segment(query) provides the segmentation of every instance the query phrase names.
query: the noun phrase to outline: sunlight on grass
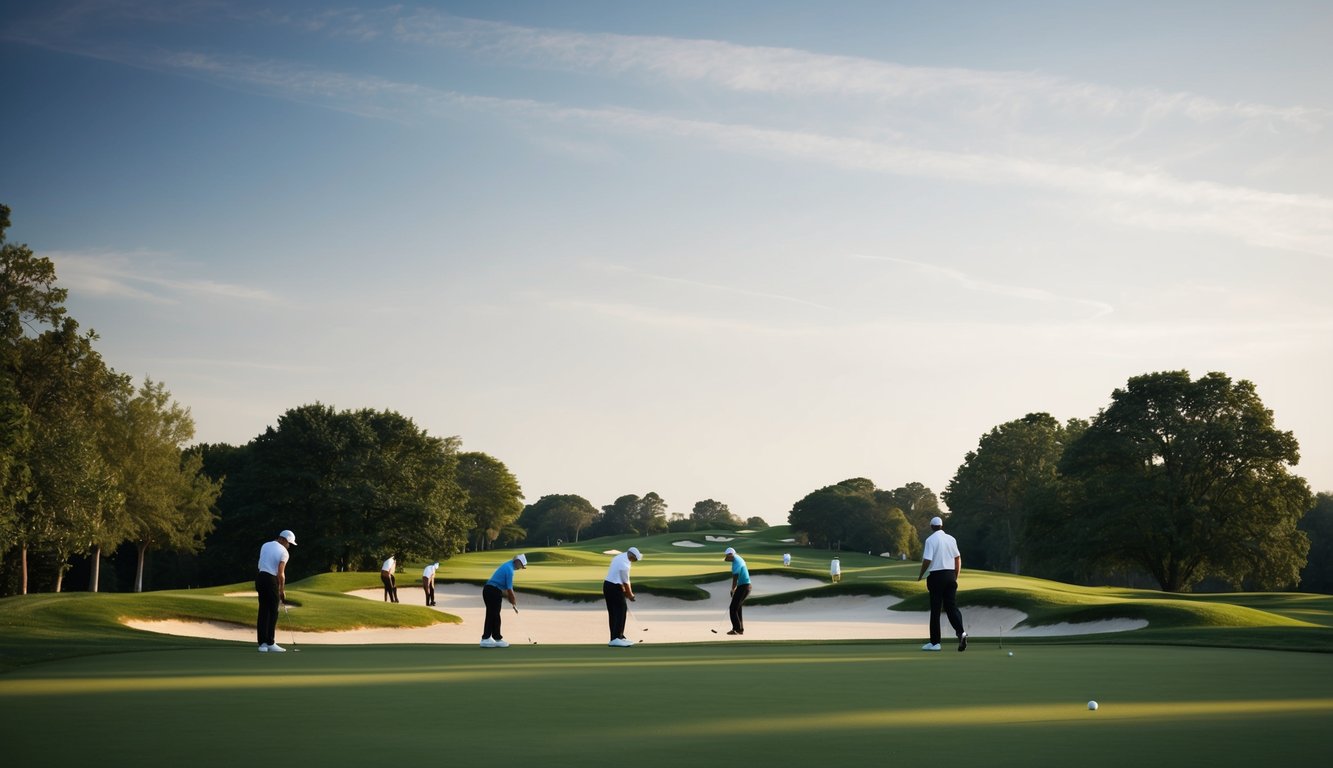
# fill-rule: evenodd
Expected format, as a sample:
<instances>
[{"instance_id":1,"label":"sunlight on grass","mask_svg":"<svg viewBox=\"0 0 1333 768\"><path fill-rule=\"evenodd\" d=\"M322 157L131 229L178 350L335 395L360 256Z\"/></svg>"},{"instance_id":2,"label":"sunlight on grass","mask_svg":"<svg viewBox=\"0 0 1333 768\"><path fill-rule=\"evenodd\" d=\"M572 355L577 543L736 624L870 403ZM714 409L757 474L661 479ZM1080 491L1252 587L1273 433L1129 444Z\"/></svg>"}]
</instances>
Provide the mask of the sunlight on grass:
<instances>
[{"instance_id":1,"label":"sunlight on grass","mask_svg":"<svg viewBox=\"0 0 1333 768\"><path fill-rule=\"evenodd\" d=\"M1085 724L1091 720L1118 720L1149 719L1159 722L1175 720L1224 718L1230 716L1278 716L1302 713L1333 713L1333 698L1309 699L1103 703L1099 710L1090 712L1085 702L1077 701L1055 703L914 709L890 709L732 719L685 723L664 730L678 736L764 734L804 731L820 732L938 727L952 730L963 725L1053 725L1075 723Z\"/></svg>"}]
</instances>

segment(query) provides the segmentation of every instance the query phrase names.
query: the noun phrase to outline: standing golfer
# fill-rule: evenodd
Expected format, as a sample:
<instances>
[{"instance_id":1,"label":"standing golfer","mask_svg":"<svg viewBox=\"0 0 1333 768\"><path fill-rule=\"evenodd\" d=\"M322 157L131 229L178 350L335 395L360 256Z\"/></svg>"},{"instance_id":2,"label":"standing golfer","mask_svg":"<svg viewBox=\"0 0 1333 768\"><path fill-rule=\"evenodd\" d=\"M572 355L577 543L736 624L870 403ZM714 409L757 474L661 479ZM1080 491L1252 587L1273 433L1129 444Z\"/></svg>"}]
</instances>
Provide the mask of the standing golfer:
<instances>
[{"instance_id":1,"label":"standing golfer","mask_svg":"<svg viewBox=\"0 0 1333 768\"><path fill-rule=\"evenodd\" d=\"M616 554L611 563L602 587L608 614L610 637L609 647L628 647L633 644L625 638L624 632L628 607L627 602L635 600L630 579L631 564L642 559L640 551L635 547L630 547L627 552Z\"/></svg>"},{"instance_id":2,"label":"standing golfer","mask_svg":"<svg viewBox=\"0 0 1333 768\"><path fill-rule=\"evenodd\" d=\"M439 566L439 561L428 565L423 569L422 578L422 584L425 597L425 604L428 606L436 606L434 585L435 574Z\"/></svg>"},{"instance_id":3,"label":"standing golfer","mask_svg":"<svg viewBox=\"0 0 1333 768\"><path fill-rule=\"evenodd\" d=\"M744 631L742 609L742 605L751 592L751 581L747 566L743 558L738 554L734 548L728 547L724 554L724 559L731 563L732 577L730 611L731 630L726 634L731 635L743 635Z\"/></svg>"},{"instance_id":4,"label":"standing golfer","mask_svg":"<svg viewBox=\"0 0 1333 768\"><path fill-rule=\"evenodd\" d=\"M933 532L924 543L922 564L918 579L927 574L927 585L930 596L930 641L921 648L927 651L941 651L941 634L940 617L942 608L959 640L958 651L965 651L967 646L967 634L964 630L962 615L956 605L956 596L961 565L961 555L955 538L944 532L942 519L937 516L931 519L930 525Z\"/></svg>"},{"instance_id":5,"label":"standing golfer","mask_svg":"<svg viewBox=\"0 0 1333 768\"><path fill-rule=\"evenodd\" d=\"M513 589L514 573L516 568L526 569L527 560L525 554L520 554L499 566L483 588L482 595L486 613L482 639L480 644L481 648L505 648L510 645L503 640L501 632L501 608L503 599L507 599L516 608L516 599Z\"/></svg>"},{"instance_id":6,"label":"standing golfer","mask_svg":"<svg viewBox=\"0 0 1333 768\"><path fill-rule=\"evenodd\" d=\"M396 561L395 556L391 554L387 560L383 563L380 575L384 586L384 601L399 603L396 587L396 583L394 573L396 569Z\"/></svg>"},{"instance_id":7,"label":"standing golfer","mask_svg":"<svg viewBox=\"0 0 1333 768\"><path fill-rule=\"evenodd\" d=\"M274 540L267 542L261 547L255 584L258 598L257 636L259 652L283 652L287 650L274 642L278 617L279 605L285 602L285 566L289 559L289 548L296 545L294 532L284 529Z\"/></svg>"},{"instance_id":8,"label":"standing golfer","mask_svg":"<svg viewBox=\"0 0 1333 768\"><path fill-rule=\"evenodd\" d=\"M834 583L839 583L841 572L840 561L838 558L834 558L831 562L830 567L830 571L831 581Z\"/></svg>"}]
</instances>

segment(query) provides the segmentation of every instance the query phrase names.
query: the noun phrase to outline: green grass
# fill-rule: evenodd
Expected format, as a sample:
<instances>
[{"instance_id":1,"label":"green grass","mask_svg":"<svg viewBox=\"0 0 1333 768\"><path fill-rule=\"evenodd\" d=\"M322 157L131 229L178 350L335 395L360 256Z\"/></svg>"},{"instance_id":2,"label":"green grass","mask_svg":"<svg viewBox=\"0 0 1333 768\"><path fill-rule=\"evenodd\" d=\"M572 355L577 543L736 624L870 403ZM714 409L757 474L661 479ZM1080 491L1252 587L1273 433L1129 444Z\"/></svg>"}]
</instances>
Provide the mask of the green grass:
<instances>
[{"instance_id":1,"label":"green grass","mask_svg":"<svg viewBox=\"0 0 1333 768\"><path fill-rule=\"evenodd\" d=\"M668 766L934 764L942 752L953 765L1087 766L1164 765L1247 766L1308 762L1333 748L1333 655L1227 649L1088 645L1018 646L1012 658L991 643L976 643L968 653L925 654L906 643L728 644L610 649L599 646L519 646L500 652L460 646L307 647L301 654L263 655L231 645L91 656L36 665L0 676L0 712L4 712L6 762L16 765L74 764L96 754L99 765L230 766L247 764L265 747L299 764L346 765L382 762L578 766L617 762L645 768ZM1097 713L1086 710L1089 698L1101 703ZM78 738L62 738L69 725Z\"/></svg>"}]
</instances>

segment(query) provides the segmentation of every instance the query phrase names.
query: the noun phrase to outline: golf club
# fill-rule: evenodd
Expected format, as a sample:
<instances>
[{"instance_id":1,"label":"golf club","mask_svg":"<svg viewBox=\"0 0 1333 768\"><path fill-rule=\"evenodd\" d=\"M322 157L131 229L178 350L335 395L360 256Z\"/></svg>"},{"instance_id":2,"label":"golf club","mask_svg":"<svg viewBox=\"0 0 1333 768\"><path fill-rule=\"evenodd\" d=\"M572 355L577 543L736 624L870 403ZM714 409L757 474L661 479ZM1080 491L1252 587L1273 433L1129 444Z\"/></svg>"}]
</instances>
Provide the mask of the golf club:
<instances>
[{"instance_id":1,"label":"golf club","mask_svg":"<svg viewBox=\"0 0 1333 768\"><path fill-rule=\"evenodd\" d=\"M289 631L291 635L291 644L293 652L300 652L300 649L297 647L294 630L290 625L289 618L290 620L290 613L288 605L285 601L282 603L284 610L285 617L288 619L289 627Z\"/></svg>"},{"instance_id":2,"label":"golf club","mask_svg":"<svg viewBox=\"0 0 1333 768\"><path fill-rule=\"evenodd\" d=\"M636 624L638 624L643 632L649 631L647 627L642 625L631 607L630 609L627 603L627 609L629 614ZM644 641L640 639L636 642L642 643Z\"/></svg>"},{"instance_id":3,"label":"golf club","mask_svg":"<svg viewBox=\"0 0 1333 768\"><path fill-rule=\"evenodd\" d=\"M530 645L536 645L535 641L533 641L530 634L526 636ZM516 615L518 611L516 604L511 603L511 607Z\"/></svg>"}]
</instances>

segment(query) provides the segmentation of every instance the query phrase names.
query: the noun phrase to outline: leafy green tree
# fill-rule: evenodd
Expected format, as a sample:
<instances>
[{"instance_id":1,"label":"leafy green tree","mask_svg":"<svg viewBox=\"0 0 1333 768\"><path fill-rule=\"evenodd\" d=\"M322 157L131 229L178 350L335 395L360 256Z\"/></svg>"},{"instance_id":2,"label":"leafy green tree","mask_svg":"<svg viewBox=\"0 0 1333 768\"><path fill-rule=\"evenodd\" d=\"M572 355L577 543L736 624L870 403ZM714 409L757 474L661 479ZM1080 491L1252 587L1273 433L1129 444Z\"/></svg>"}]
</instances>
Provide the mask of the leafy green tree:
<instances>
[{"instance_id":1,"label":"leafy green tree","mask_svg":"<svg viewBox=\"0 0 1333 768\"><path fill-rule=\"evenodd\" d=\"M465 452L458 455L458 483L466 495L464 514L471 522L470 542L473 550L489 549L507 526L515 522L524 508L521 489L517 479L501 461L483 453Z\"/></svg>"},{"instance_id":2,"label":"leafy green tree","mask_svg":"<svg viewBox=\"0 0 1333 768\"><path fill-rule=\"evenodd\" d=\"M471 525L465 511L465 496L457 481L458 439L431 437L405 417L390 411L338 411L318 403L291 409L245 447L245 457L228 456L228 451L210 450L204 455L225 459L231 470L219 503L229 536L248 536L255 553L263 540L288 527L300 536L301 557L294 561L292 577L329 570L348 571L376 566L387 553L398 553L402 559L435 559L462 550Z\"/></svg>"},{"instance_id":3,"label":"leafy green tree","mask_svg":"<svg viewBox=\"0 0 1333 768\"><path fill-rule=\"evenodd\" d=\"M553 494L541 497L538 501L525 507L518 521L519 526L527 532L527 543L546 546L563 541L578 542L583 531L598 520L598 511L586 498L571 494Z\"/></svg>"},{"instance_id":4,"label":"leafy green tree","mask_svg":"<svg viewBox=\"0 0 1333 768\"><path fill-rule=\"evenodd\" d=\"M1317 495L1314 505L1301 520L1299 527L1309 537L1310 547L1307 563L1301 572L1300 589L1306 592L1333 593L1333 493L1321 492Z\"/></svg>"},{"instance_id":5,"label":"leafy green tree","mask_svg":"<svg viewBox=\"0 0 1333 768\"><path fill-rule=\"evenodd\" d=\"M766 520L759 516L752 516L744 522L745 529L761 530L769 528L770 526Z\"/></svg>"},{"instance_id":6,"label":"leafy green tree","mask_svg":"<svg viewBox=\"0 0 1333 768\"><path fill-rule=\"evenodd\" d=\"M915 533L903 511L890 505L890 495L878 490L870 480L863 478L852 478L813 492L796 503L789 514L789 522L794 532L805 536L813 544L827 548L877 552L908 552Z\"/></svg>"},{"instance_id":7,"label":"leafy green tree","mask_svg":"<svg viewBox=\"0 0 1333 768\"><path fill-rule=\"evenodd\" d=\"M736 528L742 525L742 521L730 512L727 504L711 499L707 499L695 503L689 519L694 523L694 530L717 527Z\"/></svg>"},{"instance_id":8,"label":"leafy green tree","mask_svg":"<svg viewBox=\"0 0 1333 768\"><path fill-rule=\"evenodd\" d=\"M943 494L950 511L949 527L952 534L968 543L968 558L974 567L1020 573L1030 514L1049 498L1058 482L1057 469L1066 445L1086 428L1084 421L1072 420L1064 426L1047 413L1032 413L1020 419L997 426L981 438L977 449L968 453ZM929 529L917 528L925 536Z\"/></svg>"},{"instance_id":9,"label":"leafy green tree","mask_svg":"<svg viewBox=\"0 0 1333 768\"><path fill-rule=\"evenodd\" d=\"M156 549L189 552L197 552L214 525L214 504L221 491L220 485L202 472L202 457L197 453L186 455L183 449L194 436L194 422L188 410L174 401L162 383L147 379L137 392L121 398L114 417L107 422L107 453L116 471L118 489L123 496L126 513L126 538L134 543L137 551L134 591L142 591L147 553Z\"/></svg>"},{"instance_id":10,"label":"leafy green tree","mask_svg":"<svg viewBox=\"0 0 1333 768\"><path fill-rule=\"evenodd\" d=\"M883 504L900 509L916 533L905 548L893 551L902 552L913 558L920 556L923 540L931 534L929 522L935 516L944 516L935 493L928 487L918 482L911 482L892 490L878 492L884 495Z\"/></svg>"},{"instance_id":11,"label":"leafy green tree","mask_svg":"<svg viewBox=\"0 0 1333 768\"><path fill-rule=\"evenodd\" d=\"M639 533L635 526L641 501L640 497L634 494L628 494L617 498L613 504L602 507L602 513L593 533L595 537Z\"/></svg>"},{"instance_id":12,"label":"leafy green tree","mask_svg":"<svg viewBox=\"0 0 1333 768\"><path fill-rule=\"evenodd\" d=\"M1136 566L1152 576L1166 592L1186 591L1207 576L1262 589L1289 587L1297 582L1309 548L1308 538L1296 526L1313 501L1305 481L1288 471L1300 459L1296 437L1275 427L1272 412L1264 407L1253 384L1214 371L1193 382L1186 371L1152 373L1130 379L1126 387L1113 391L1111 403L1066 450L1058 469L1074 484L1065 515L1049 531L1088 561L1108 567Z\"/></svg>"},{"instance_id":13,"label":"leafy green tree","mask_svg":"<svg viewBox=\"0 0 1333 768\"><path fill-rule=\"evenodd\" d=\"M667 532L667 503L655 492L649 492L639 502L633 520L634 528L642 537Z\"/></svg>"}]
</instances>

